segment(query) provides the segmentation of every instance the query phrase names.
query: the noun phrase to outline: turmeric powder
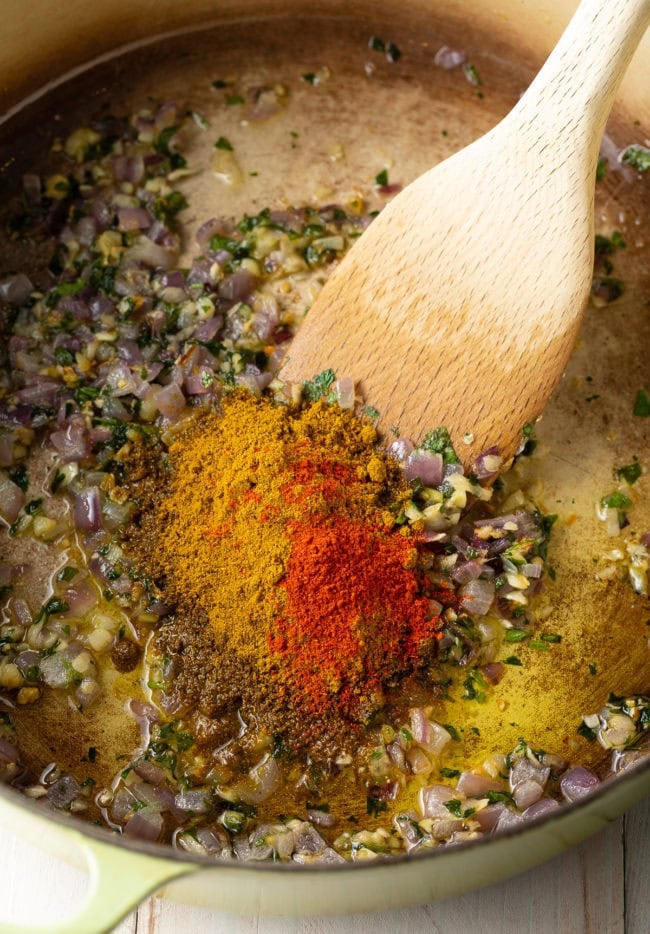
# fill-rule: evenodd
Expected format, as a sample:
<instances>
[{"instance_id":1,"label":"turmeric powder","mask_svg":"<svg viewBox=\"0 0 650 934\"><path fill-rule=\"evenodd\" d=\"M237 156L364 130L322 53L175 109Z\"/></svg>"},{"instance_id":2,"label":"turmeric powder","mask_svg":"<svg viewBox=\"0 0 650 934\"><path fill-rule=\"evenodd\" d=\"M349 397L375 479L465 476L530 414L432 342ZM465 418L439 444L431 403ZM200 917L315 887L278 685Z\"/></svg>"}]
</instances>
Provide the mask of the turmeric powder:
<instances>
[{"instance_id":1,"label":"turmeric powder","mask_svg":"<svg viewBox=\"0 0 650 934\"><path fill-rule=\"evenodd\" d=\"M395 523L396 508L410 493L395 462L376 449L376 429L351 413L321 401L298 410L240 392L224 398L222 413L206 412L196 416L169 445L169 475L155 508L141 519L139 559L176 609L173 624L158 635L159 649L176 654L176 673L167 690L177 711L195 706L214 718L238 701L272 734L291 734L291 742L323 740L366 721L382 704L384 683L409 672L434 651L440 620L432 614L426 580L418 566L418 536Z\"/></svg>"}]
</instances>

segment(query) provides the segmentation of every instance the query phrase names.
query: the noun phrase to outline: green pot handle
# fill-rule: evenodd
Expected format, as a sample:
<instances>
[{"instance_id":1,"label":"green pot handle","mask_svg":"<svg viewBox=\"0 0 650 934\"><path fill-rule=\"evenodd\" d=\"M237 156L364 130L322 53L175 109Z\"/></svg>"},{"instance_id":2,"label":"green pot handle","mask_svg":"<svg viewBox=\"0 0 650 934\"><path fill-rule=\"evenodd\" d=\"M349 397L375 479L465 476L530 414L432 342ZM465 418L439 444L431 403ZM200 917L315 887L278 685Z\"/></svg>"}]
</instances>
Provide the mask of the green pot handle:
<instances>
[{"instance_id":1,"label":"green pot handle","mask_svg":"<svg viewBox=\"0 0 650 934\"><path fill-rule=\"evenodd\" d=\"M147 856L78 835L79 847L86 859L90 875L88 895L79 913L71 919L44 926L3 925L2 930L8 934L107 934L148 896L169 881L196 870L195 866Z\"/></svg>"}]
</instances>

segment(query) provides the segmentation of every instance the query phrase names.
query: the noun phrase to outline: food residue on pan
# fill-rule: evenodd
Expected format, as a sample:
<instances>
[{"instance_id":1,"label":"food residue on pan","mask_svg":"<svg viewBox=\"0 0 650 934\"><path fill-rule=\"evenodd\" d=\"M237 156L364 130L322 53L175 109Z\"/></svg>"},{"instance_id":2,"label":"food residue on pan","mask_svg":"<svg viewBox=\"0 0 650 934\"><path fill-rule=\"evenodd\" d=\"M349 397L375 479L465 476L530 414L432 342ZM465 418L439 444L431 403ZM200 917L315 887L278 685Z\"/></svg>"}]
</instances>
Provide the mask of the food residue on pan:
<instances>
[{"instance_id":1,"label":"food residue on pan","mask_svg":"<svg viewBox=\"0 0 650 934\"><path fill-rule=\"evenodd\" d=\"M359 399L352 375L323 372L302 387L284 387L277 374L292 335L332 266L372 220L375 196L385 202L398 188L388 161L341 195L252 208L239 216L200 216L193 250L186 234L192 137L211 134L209 169L214 185L242 189L259 175L240 156L224 113L240 108L244 125L290 115L291 81L246 88L230 78L211 82L223 99L208 113L202 105L149 102L130 115L100 113L56 142L47 169L26 167L8 215L8 229L18 256L40 243L48 253L47 269L23 265L0 276L5 342L0 404L0 515L3 521L0 761L6 780L47 804L97 819L116 832L222 858L335 862L422 851L500 831L574 800L648 754L649 682L600 671L599 643L583 666L583 680L599 685L589 709L556 711L557 729L536 732L517 678L547 656L562 666L573 639L552 601L557 550L569 548L574 514L549 502L534 470L535 429L523 425L521 452L506 474L498 450L489 449L465 472L446 430L435 423L422 439L379 438L372 401ZM592 577L624 593L633 614L647 598L650 532L634 522L647 482L647 447L617 464L588 521L604 526L614 545L595 557ZM77 762L40 759L20 742L38 718L51 724L62 711L84 745ZM615 270L626 238L616 228L597 237L593 305L615 303L625 289ZM470 87L483 86L477 69L448 47L435 64L449 71L463 64ZM118 700L111 740L93 739L93 724ZM336 80L321 64L297 80L315 90ZM375 38L368 45L392 66L403 59L398 46ZM646 387L639 387L629 418L650 415ZM591 406L601 397L589 374L578 385ZM638 167L638 146L626 149L625 163Z\"/></svg>"}]
</instances>

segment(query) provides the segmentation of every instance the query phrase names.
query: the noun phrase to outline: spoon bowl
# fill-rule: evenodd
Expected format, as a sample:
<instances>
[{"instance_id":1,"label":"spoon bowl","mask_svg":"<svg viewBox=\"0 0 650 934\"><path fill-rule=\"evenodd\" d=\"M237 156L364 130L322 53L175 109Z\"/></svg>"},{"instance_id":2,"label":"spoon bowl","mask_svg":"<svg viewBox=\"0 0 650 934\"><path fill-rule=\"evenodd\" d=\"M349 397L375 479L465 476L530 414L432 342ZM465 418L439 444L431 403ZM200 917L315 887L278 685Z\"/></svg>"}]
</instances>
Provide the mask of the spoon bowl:
<instances>
[{"instance_id":1,"label":"spoon bowl","mask_svg":"<svg viewBox=\"0 0 650 934\"><path fill-rule=\"evenodd\" d=\"M379 428L417 441L430 429L444 424L467 468L484 451L495 447L506 462L521 447L522 429L540 415L570 356L588 298L592 276L594 234L593 201L599 145L620 79L650 20L650 0L619 0L615 6L599 0L583 0L553 53L514 110L490 132L418 178L391 201L354 246L324 286L295 340L280 376L288 382L304 381L327 368L354 379L365 402L379 410Z\"/></svg>"}]
</instances>

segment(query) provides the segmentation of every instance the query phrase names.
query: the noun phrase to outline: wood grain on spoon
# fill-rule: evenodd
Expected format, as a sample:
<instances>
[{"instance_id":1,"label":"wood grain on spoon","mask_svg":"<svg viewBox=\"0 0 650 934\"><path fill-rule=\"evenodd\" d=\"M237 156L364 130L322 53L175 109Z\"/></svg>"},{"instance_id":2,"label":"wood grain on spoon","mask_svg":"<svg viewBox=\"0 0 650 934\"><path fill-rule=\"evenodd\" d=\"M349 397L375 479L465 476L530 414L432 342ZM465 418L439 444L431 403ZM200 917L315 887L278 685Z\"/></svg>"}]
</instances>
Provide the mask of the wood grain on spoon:
<instances>
[{"instance_id":1,"label":"wood grain on spoon","mask_svg":"<svg viewBox=\"0 0 650 934\"><path fill-rule=\"evenodd\" d=\"M507 459L520 447L523 425L538 417L565 367L574 343L591 285L594 235L593 208L596 167L601 137L619 82L650 20L650 0L583 0L551 56L512 112L488 134L424 174L395 197L360 238L323 288L293 343L280 377L301 382L328 368L354 379L366 403L380 410L379 426L386 432L396 425L401 434L417 441L431 427L446 425L466 466L485 449L496 444Z\"/></svg>"}]
</instances>

